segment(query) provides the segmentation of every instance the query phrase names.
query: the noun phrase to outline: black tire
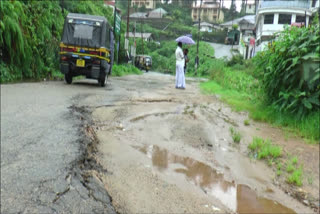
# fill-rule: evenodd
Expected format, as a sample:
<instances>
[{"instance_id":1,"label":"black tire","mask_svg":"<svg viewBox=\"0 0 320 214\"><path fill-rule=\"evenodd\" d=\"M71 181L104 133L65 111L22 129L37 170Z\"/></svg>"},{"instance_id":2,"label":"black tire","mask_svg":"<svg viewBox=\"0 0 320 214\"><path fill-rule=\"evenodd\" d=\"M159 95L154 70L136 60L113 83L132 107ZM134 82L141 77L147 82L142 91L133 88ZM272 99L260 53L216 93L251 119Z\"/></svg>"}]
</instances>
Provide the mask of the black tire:
<instances>
[{"instance_id":1,"label":"black tire","mask_svg":"<svg viewBox=\"0 0 320 214\"><path fill-rule=\"evenodd\" d=\"M65 80L67 84L71 84L72 83L72 79L73 79L72 75L69 74L71 73L67 73L66 75L65 73Z\"/></svg>"},{"instance_id":2,"label":"black tire","mask_svg":"<svg viewBox=\"0 0 320 214\"><path fill-rule=\"evenodd\" d=\"M105 87L106 83L106 79L108 79L106 77L108 76L101 76L98 81L98 82L101 87Z\"/></svg>"}]
</instances>

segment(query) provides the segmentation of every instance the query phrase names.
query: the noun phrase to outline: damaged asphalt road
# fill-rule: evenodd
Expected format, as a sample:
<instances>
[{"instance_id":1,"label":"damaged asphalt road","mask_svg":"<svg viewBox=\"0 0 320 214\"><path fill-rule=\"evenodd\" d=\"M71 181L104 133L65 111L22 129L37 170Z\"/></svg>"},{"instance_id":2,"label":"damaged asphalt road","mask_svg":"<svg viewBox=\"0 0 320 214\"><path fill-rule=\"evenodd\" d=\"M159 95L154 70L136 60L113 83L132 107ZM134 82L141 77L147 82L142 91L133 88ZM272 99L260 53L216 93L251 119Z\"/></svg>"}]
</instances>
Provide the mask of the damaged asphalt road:
<instances>
[{"instance_id":1,"label":"damaged asphalt road","mask_svg":"<svg viewBox=\"0 0 320 214\"><path fill-rule=\"evenodd\" d=\"M99 178L99 171L106 173L93 158L95 140L89 127L90 121L87 117L87 109L80 106L99 105L103 101L102 97L109 93L107 88L98 88L95 82L85 81L69 86L62 82L47 82L1 85L1 213L59 213L63 212L72 213L115 213L109 196Z\"/></svg>"},{"instance_id":2,"label":"damaged asphalt road","mask_svg":"<svg viewBox=\"0 0 320 214\"><path fill-rule=\"evenodd\" d=\"M283 188L287 186L291 192L295 189L275 179L275 172L263 162L250 160L247 153L247 147L254 136L272 137L273 141L286 143L281 132L265 124L252 121L251 126L245 126L243 121L249 118L245 112L235 112L214 96L201 93L198 79L187 78L187 90L175 90L173 76L150 72L142 75L111 78L106 88L98 87L95 80L79 80L70 86L62 82L48 82L1 85L1 213L239 213L318 213L312 206L307 206ZM229 130L232 126L241 131L242 139L239 145L234 144ZM319 189L319 179L315 179L313 186L304 186L301 192L309 189ZM319 150L309 146L304 147L316 158ZM304 146L300 142L290 141L292 145ZM319 159L315 159L315 165L319 164ZM316 196L316 192L308 191Z\"/></svg>"}]
</instances>

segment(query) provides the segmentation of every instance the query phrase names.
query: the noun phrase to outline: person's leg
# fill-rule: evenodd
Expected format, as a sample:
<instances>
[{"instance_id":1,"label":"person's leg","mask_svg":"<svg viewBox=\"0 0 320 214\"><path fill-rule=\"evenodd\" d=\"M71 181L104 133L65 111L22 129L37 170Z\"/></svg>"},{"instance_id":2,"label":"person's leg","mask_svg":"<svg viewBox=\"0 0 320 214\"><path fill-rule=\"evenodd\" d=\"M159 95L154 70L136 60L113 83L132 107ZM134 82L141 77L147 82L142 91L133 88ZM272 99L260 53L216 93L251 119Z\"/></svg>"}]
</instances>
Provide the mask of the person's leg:
<instances>
[{"instance_id":1,"label":"person's leg","mask_svg":"<svg viewBox=\"0 0 320 214\"><path fill-rule=\"evenodd\" d=\"M179 68L177 64L176 67L176 74L175 83L175 87L178 88L178 84L179 72Z\"/></svg>"},{"instance_id":2,"label":"person's leg","mask_svg":"<svg viewBox=\"0 0 320 214\"><path fill-rule=\"evenodd\" d=\"M179 69L178 74L178 87L181 88L183 87L183 82L184 70L182 65L179 65L178 71Z\"/></svg>"},{"instance_id":3,"label":"person's leg","mask_svg":"<svg viewBox=\"0 0 320 214\"><path fill-rule=\"evenodd\" d=\"M181 86L184 90L186 86L185 81L185 74L186 73L182 72L181 81Z\"/></svg>"}]
</instances>

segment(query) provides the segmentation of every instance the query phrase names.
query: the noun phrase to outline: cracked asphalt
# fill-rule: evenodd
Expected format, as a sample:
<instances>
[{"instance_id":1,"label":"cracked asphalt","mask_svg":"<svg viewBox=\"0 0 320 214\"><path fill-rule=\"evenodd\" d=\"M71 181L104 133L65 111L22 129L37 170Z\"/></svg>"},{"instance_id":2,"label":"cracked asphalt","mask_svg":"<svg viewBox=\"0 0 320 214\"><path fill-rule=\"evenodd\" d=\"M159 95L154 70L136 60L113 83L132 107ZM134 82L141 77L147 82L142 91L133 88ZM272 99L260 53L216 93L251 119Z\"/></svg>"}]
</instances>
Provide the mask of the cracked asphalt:
<instances>
[{"instance_id":1,"label":"cracked asphalt","mask_svg":"<svg viewBox=\"0 0 320 214\"><path fill-rule=\"evenodd\" d=\"M313 204L318 204L318 198L310 198L313 207L304 205L305 197L294 197L295 189L285 186L285 181L275 180L275 172L262 162L250 160L246 149L254 136L272 137L272 141L295 147L303 147L308 157L312 157L314 164L303 163L317 174L319 148L304 144L297 139L290 139L289 145L281 131L262 123L251 121L250 126L245 126L244 121L249 118L246 112L235 112L215 96L202 94L198 84L206 79L187 78L187 90L178 90L174 88L174 76L151 72L145 74L111 78L106 87L100 88L94 80L77 80L70 86L61 81L1 85L1 213L259 213L270 210L274 213L318 213ZM305 185L297 190L300 194L309 192L316 195L319 188L318 178L312 185ZM235 127L242 133L242 142L238 145L234 145L229 131L230 127Z\"/></svg>"},{"instance_id":2,"label":"cracked asphalt","mask_svg":"<svg viewBox=\"0 0 320 214\"><path fill-rule=\"evenodd\" d=\"M85 125L82 113L70 108L84 105L88 106L101 102L108 89L97 86L95 81L86 80L72 85L67 85L63 82L45 82L1 85L1 213L60 213L65 212L70 213L115 213L109 196L97 175L89 172L95 168L93 164L86 164L86 149L91 140L81 131Z\"/></svg>"}]
</instances>

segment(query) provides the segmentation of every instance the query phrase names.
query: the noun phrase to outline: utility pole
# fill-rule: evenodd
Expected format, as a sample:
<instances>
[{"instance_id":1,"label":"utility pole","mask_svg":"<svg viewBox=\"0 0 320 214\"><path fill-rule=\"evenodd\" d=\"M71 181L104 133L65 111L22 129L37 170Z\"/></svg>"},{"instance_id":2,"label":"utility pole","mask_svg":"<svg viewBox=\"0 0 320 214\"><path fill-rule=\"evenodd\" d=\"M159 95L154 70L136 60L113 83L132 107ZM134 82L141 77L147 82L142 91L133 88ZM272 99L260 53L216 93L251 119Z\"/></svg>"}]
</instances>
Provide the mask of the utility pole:
<instances>
[{"instance_id":1,"label":"utility pole","mask_svg":"<svg viewBox=\"0 0 320 214\"><path fill-rule=\"evenodd\" d=\"M218 16L218 22L220 20L220 16L221 4L221 0L219 2Z\"/></svg>"},{"instance_id":2,"label":"utility pole","mask_svg":"<svg viewBox=\"0 0 320 214\"><path fill-rule=\"evenodd\" d=\"M231 11L232 8L234 6L233 3L234 5L234 0L232 0L231 3L231 5L230 10L232 14L232 29L231 29L233 32L234 28L233 30L233 26L234 14L232 9ZM231 52L233 49L234 41L234 37L233 35L232 45Z\"/></svg>"},{"instance_id":3,"label":"utility pole","mask_svg":"<svg viewBox=\"0 0 320 214\"><path fill-rule=\"evenodd\" d=\"M129 37L129 22L130 22L129 18L130 14L129 15L130 5L130 0L126 0L128 1L127 10L127 32L126 36L127 40Z\"/></svg>"},{"instance_id":4,"label":"utility pole","mask_svg":"<svg viewBox=\"0 0 320 214\"><path fill-rule=\"evenodd\" d=\"M143 31L143 20L141 20L141 32L142 46L142 55L144 55L144 44Z\"/></svg>"},{"instance_id":5,"label":"utility pole","mask_svg":"<svg viewBox=\"0 0 320 214\"><path fill-rule=\"evenodd\" d=\"M200 18L201 12L202 0L200 0L200 6L198 12L198 31L197 46L197 52L195 62L196 60L195 65L196 63L195 71L195 75L197 75L197 71L199 64L199 48L200 32L200 28L201 16Z\"/></svg>"}]
</instances>

